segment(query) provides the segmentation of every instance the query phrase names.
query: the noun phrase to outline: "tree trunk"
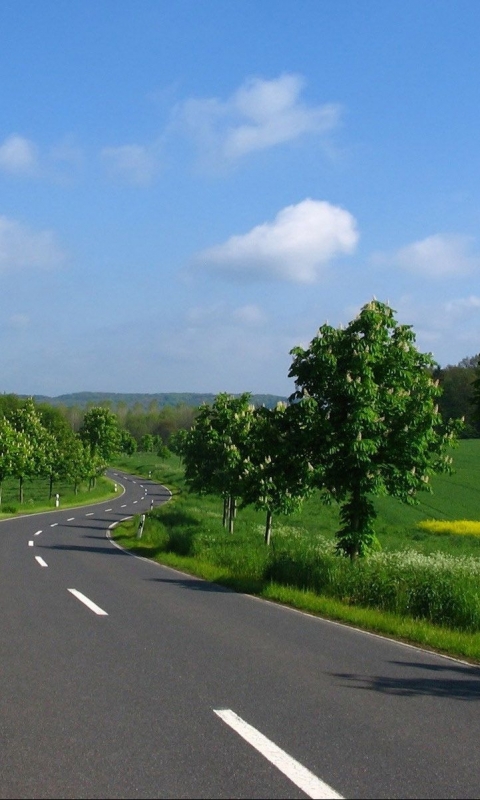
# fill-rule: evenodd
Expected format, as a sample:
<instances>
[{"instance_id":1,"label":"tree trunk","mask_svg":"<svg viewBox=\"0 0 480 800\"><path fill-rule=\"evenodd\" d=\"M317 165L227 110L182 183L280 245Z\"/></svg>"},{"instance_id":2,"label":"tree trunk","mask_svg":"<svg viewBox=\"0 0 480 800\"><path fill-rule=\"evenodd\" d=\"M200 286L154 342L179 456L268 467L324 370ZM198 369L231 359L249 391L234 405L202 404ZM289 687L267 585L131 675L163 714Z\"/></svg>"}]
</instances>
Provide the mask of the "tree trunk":
<instances>
[{"instance_id":1,"label":"tree trunk","mask_svg":"<svg viewBox=\"0 0 480 800\"><path fill-rule=\"evenodd\" d=\"M24 495L23 486L23 476L20 476L19 481L19 500L20 504L23 504Z\"/></svg>"},{"instance_id":2,"label":"tree trunk","mask_svg":"<svg viewBox=\"0 0 480 800\"><path fill-rule=\"evenodd\" d=\"M49 499L53 498L52 497L53 491L53 474L50 474L49 483Z\"/></svg>"},{"instance_id":3,"label":"tree trunk","mask_svg":"<svg viewBox=\"0 0 480 800\"><path fill-rule=\"evenodd\" d=\"M223 506L223 527L226 528L227 526L227 520L229 516L229 502L230 498L228 497L224 497Z\"/></svg>"},{"instance_id":4,"label":"tree trunk","mask_svg":"<svg viewBox=\"0 0 480 800\"><path fill-rule=\"evenodd\" d=\"M3 479L0 479L0 505L1 507L2 499L2 495Z\"/></svg>"},{"instance_id":5,"label":"tree trunk","mask_svg":"<svg viewBox=\"0 0 480 800\"><path fill-rule=\"evenodd\" d=\"M264 539L266 546L270 545L272 528L272 515L271 511L267 511L266 522L265 534Z\"/></svg>"},{"instance_id":6,"label":"tree trunk","mask_svg":"<svg viewBox=\"0 0 480 800\"><path fill-rule=\"evenodd\" d=\"M229 524L228 529L230 534L233 534L236 504L235 498L231 494L229 501Z\"/></svg>"}]
</instances>

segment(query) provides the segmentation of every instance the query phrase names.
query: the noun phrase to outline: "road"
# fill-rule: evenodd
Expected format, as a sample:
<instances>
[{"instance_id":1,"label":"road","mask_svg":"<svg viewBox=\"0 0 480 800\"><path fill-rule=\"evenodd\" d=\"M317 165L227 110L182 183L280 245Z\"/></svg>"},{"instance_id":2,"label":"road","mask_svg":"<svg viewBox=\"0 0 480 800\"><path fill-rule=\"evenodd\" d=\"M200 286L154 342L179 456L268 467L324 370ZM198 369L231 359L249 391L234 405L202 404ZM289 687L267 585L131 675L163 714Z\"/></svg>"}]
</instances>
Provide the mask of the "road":
<instances>
[{"instance_id":1,"label":"road","mask_svg":"<svg viewBox=\"0 0 480 800\"><path fill-rule=\"evenodd\" d=\"M125 553L108 540L107 532L118 520L168 500L168 491L155 483L119 473L116 479L125 492L110 502L0 522L0 798L479 798L480 669L230 591Z\"/></svg>"}]
</instances>

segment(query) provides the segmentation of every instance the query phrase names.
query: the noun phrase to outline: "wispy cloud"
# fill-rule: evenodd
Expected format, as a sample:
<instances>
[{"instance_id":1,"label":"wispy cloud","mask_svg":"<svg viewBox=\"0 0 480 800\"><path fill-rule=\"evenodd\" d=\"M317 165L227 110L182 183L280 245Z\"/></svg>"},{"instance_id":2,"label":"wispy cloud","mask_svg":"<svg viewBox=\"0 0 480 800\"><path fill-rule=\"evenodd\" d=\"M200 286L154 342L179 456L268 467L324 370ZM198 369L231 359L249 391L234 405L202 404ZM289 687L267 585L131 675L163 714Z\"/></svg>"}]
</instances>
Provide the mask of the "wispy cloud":
<instances>
[{"instance_id":1,"label":"wispy cloud","mask_svg":"<svg viewBox=\"0 0 480 800\"><path fill-rule=\"evenodd\" d=\"M36 231L17 221L4 216L0 216L0 272L29 268L49 269L61 266L66 261L66 254L57 242L57 238L54 232L48 230Z\"/></svg>"},{"instance_id":2,"label":"wispy cloud","mask_svg":"<svg viewBox=\"0 0 480 800\"><path fill-rule=\"evenodd\" d=\"M244 279L255 279L259 278L304 283L313 283L318 279L326 265L337 256L354 252L359 237L355 219L348 211L324 201L306 199L298 204L289 206L280 211L272 222L267 222L257 226L245 234L232 236L224 243L209 248L198 254L195 260L198 265L226 276Z\"/></svg>"},{"instance_id":3,"label":"wispy cloud","mask_svg":"<svg viewBox=\"0 0 480 800\"><path fill-rule=\"evenodd\" d=\"M455 234L436 234L419 241L414 242L392 253L376 253L373 258L377 263L395 266L430 278L441 278L459 275L465 275L480 269L480 256L472 250L475 242L473 237Z\"/></svg>"},{"instance_id":4,"label":"wispy cloud","mask_svg":"<svg viewBox=\"0 0 480 800\"><path fill-rule=\"evenodd\" d=\"M215 98L191 98L178 105L175 114L176 119L197 144L202 158L213 164L219 161L233 163L250 153L294 140L307 134L325 134L337 126L340 114L339 104L309 105L301 100L301 94L304 87L304 79L298 74L284 74L277 78L269 80L256 77L248 79L238 90L225 101Z\"/></svg>"},{"instance_id":5,"label":"wispy cloud","mask_svg":"<svg viewBox=\"0 0 480 800\"><path fill-rule=\"evenodd\" d=\"M101 152L101 156L104 161L111 176L137 186L149 186L160 171L160 165L156 147L134 144L115 147L104 147Z\"/></svg>"},{"instance_id":6,"label":"wispy cloud","mask_svg":"<svg viewBox=\"0 0 480 800\"><path fill-rule=\"evenodd\" d=\"M35 173L37 167L38 151L36 146L30 139L14 134L5 139L0 146L0 169L13 174L20 175L30 175Z\"/></svg>"}]
</instances>

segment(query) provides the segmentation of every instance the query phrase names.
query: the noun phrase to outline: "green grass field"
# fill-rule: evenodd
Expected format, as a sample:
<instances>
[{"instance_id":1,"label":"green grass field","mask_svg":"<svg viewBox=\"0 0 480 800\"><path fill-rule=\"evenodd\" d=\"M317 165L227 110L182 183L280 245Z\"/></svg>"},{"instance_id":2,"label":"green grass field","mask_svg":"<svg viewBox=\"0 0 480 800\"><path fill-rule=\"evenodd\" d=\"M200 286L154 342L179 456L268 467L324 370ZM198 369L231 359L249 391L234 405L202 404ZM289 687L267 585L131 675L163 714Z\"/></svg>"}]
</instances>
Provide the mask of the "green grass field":
<instances>
[{"instance_id":1,"label":"green grass field","mask_svg":"<svg viewBox=\"0 0 480 800\"><path fill-rule=\"evenodd\" d=\"M338 508L324 505L319 495L309 498L301 511L289 517L277 517L274 521L272 544L268 549L263 542L264 515L249 507L238 512L233 535L228 535L222 526L222 503L220 498L191 494L185 489L181 464L175 457L163 460L141 454L123 460L122 467L159 480L175 492L171 502L148 515L142 540L136 540L136 520L121 526L114 535L123 546L167 564L235 588L365 628L480 662L480 541L478 536L430 533L417 527L419 521L427 519L480 519L480 440L463 440L454 452L455 475L438 477L432 481L433 494L423 493L417 506L407 506L390 498L377 498L377 532L383 551L353 563L334 554L335 532L338 527Z\"/></svg>"},{"instance_id":2,"label":"green grass field","mask_svg":"<svg viewBox=\"0 0 480 800\"><path fill-rule=\"evenodd\" d=\"M55 509L55 494L59 493L59 508L66 507L79 506L97 502L116 496L112 481L105 477L98 477L95 486L90 491L86 485L80 485L76 495L70 483L58 481L53 485L53 496L49 498L49 480L38 478L24 481L24 501L22 505L19 501L19 494L18 481L13 479L7 479L3 482L2 493L2 504L0 508L0 520L17 514L36 513Z\"/></svg>"}]
</instances>

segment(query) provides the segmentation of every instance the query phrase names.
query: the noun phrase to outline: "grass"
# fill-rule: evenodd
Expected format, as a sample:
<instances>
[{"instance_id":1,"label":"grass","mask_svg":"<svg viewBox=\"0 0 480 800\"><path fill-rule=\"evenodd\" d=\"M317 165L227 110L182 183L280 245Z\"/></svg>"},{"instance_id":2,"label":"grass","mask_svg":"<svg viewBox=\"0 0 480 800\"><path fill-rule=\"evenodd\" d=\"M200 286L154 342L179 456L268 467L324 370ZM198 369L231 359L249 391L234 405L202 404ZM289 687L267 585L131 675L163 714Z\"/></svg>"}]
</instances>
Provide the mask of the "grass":
<instances>
[{"instance_id":1,"label":"grass","mask_svg":"<svg viewBox=\"0 0 480 800\"><path fill-rule=\"evenodd\" d=\"M76 495L70 484L59 482L54 484L52 498L49 499L49 480L38 478L24 481L24 501L22 505L18 500L18 481L11 479L6 479L3 484L0 520L19 515L55 510L55 493L59 494L59 507L63 508L87 505L116 496L112 480L102 476L97 479L95 487L90 490L86 485L81 485Z\"/></svg>"},{"instance_id":2,"label":"grass","mask_svg":"<svg viewBox=\"0 0 480 800\"><path fill-rule=\"evenodd\" d=\"M233 536L226 534L221 523L222 508L220 499L190 494L185 490L181 465L177 458L160 460L150 455L138 454L121 462L121 467L159 480L174 491L170 504L149 513L142 540L136 540L137 519L116 528L115 539L125 547L162 563L221 584L330 618L480 663L480 551L478 535L439 534L419 529L418 523L427 518L453 523L456 515L474 520L479 517L480 440L463 440L455 453L456 471L454 476L440 476L433 480L434 495L424 494L418 506L410 507L389 498L377 498L377 530L383 549L381 553L353 564L332 554L338 524L338 508L324 506L318 496L311 498L298 514L274 520L272 547L266 548L263 542L263 515L248 507L238 513Z\"/></svg>"}]
</instances>

